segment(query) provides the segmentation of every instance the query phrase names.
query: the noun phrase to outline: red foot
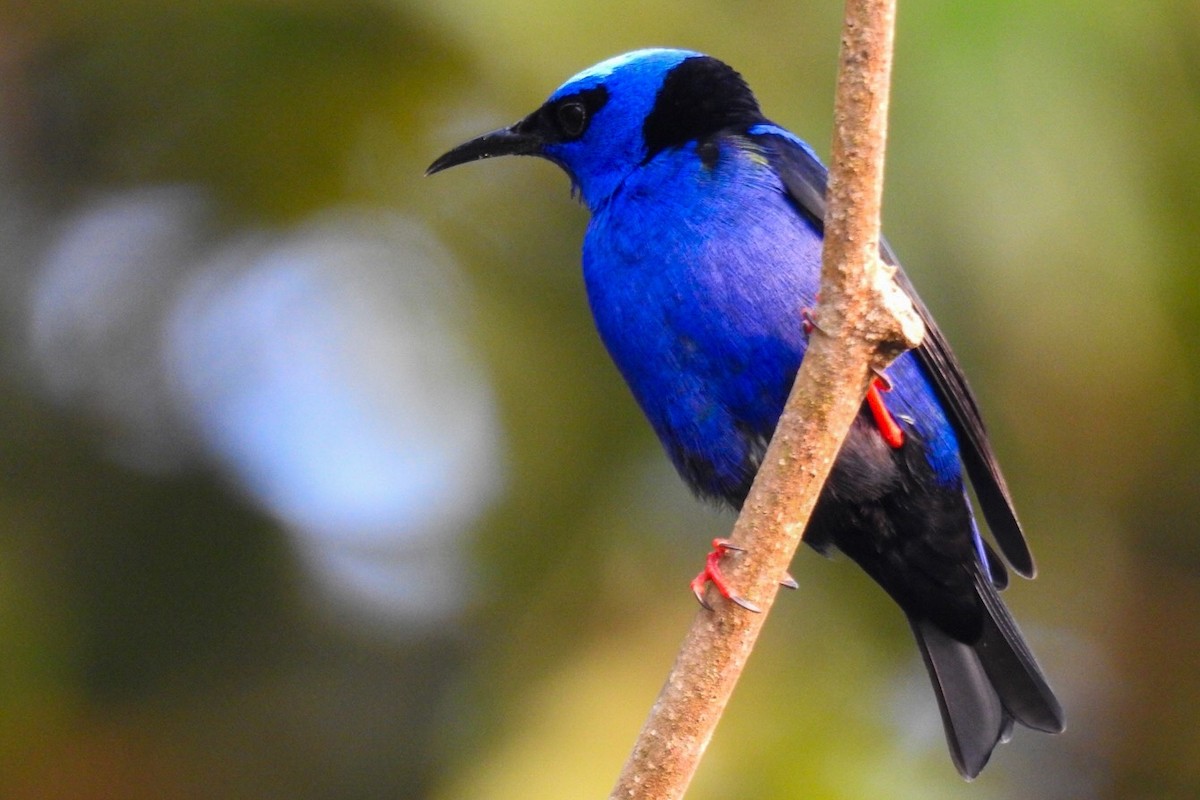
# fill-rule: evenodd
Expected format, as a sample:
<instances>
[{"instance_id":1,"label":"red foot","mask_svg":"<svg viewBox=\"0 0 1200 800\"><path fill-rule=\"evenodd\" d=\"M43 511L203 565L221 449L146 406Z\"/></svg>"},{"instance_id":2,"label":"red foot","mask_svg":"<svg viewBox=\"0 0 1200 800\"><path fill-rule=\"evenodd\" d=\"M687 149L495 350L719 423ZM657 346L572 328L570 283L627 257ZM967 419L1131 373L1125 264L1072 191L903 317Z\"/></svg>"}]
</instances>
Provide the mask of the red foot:
<instances>
[{"instance_id":1,"label":"red foot","mask_svg":"<svg viewBox=\"0 0 1200 800\"><path fill-rule=\"evenodd\" d=\"M808 308L801 309L802 329L806 336L811 335L813 331L819 329L812 314L812 309Z\"/></svg>"},{"instance_id":2,"label":"red foot","mask_svg":"<svg viewBox=\"0 0 1200 800\"><path fill-rule=\"evenodd\" d=\"M816 322L814 317L812 308L805 307L801 309L802 327L805 334L810 335L815 330L825 333ZM819 291L813 300L819 303L820 295Z\"/></svg>"},{"instance_id":3,"label":"red foot","mask_svg":"<svg viewBox=\"0 0 1200 800\"><path fill-rule=\"evenodd\" d=\"M700 604L711 611L712 607L705 598L705 588L710 581L725 598L752 612L757 613L761 611L756 605L735 593L721 572L719 562L722 556L729 551L743 551L743 548L733 545L725 539L717 538L712 541L712 551L707 555L704 569L690 582L690 586Z\"/></svg>"},{"instance_id":4,"label":"red foot","mask_svg":"<svg viewBox=\"0 0 1200 800\"><path fill-rule=\"evenodd\" d=\"M866 400L882 436L887 444L894 449L899 449L904 444L904 432L885 406L880 391L890 391L891 387L881 378L876 377L872 382L867 392Z\"/></svg>"}]
</instances>

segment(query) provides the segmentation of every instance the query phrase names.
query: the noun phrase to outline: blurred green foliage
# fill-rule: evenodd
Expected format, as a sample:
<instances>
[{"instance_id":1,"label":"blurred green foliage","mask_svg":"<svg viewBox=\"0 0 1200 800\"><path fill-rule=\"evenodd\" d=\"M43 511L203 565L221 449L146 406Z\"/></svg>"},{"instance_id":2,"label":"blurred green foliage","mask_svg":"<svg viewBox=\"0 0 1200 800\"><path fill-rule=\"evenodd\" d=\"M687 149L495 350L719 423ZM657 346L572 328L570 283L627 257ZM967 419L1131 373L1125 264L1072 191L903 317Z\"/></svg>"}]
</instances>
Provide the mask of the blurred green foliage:
<instances>
[{"instance_id":1,"label":"blurred green foliage","mask_svg":"<svg viewBox=\"0 0 1200 800\"><path fill-rule=\"evenodd\" d=\"M568 200L566 179L544 162L491 162L424 181L426 163L463 138L519 118L573 72L622 50L663 43L708 51L743 71L770 115L826 151L841 4L714 0L674 3L278 1L34 3L0 5L0 162L6 230L23 229L28 254L54 235L56 216L99 190L167 183L199 184L218 198L222 230L290 224L326 207L348 204L393 208L430 224L458 257L473 297L466 334L492 381L509 450L505 495L469 536L478 581L460 628L432 635L363 628L322 605L279 527L214 467L151 475L121 465L105 452L103 421L46 399L28 368L19 299L31 281L16 250L5 260L0 425L0 796L16 798L369 797L500 798L604 796L694 612L684 583L731 519L692 502L673 476L592 331L577 265L585 212ZM802 554L793 570L802 588L780 604L689 797L1193 798L1200 794L1200 457L1197 226L1200 183L1200 5L1187 1L901 3L884 226L973 378L1039 561L1040 580L1013 586L1008 598L1068 708L1069 732L1052 740L1022 730L969 791L952 771L910 634L884 597L851 567Z\"/></svg>"}]
</instances>

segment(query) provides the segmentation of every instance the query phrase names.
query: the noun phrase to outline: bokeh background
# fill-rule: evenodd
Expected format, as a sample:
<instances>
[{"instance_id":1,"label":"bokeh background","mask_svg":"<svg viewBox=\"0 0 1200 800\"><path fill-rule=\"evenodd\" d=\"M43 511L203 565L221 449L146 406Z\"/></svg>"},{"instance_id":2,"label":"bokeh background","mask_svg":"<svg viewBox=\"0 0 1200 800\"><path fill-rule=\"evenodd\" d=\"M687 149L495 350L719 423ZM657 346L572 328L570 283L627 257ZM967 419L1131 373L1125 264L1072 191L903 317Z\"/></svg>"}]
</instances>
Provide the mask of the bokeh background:
<instances>
[{"instance_id":1,"label":"bokeh background","mask_svg":"<svg viewBox=\"0 0 1200 800\"><path fill-rule=\"evenodd\" d=\"M746 74L770 115L827 151L840 2L577 2L8 0L0 11L0 798L590 798L606 796L696 606L685 584L732 517L692 501L668 466L592 331L577 262L586 217L551 164L511 158L423 179L424 166L454 143L522 116L573 72L623 50L668 43L718 54ZM853 566L802 552L793 568L802 587L779 604L689 796L700 798L1192 798L1200 796L1200 414L1200 278L1200 6L1192 0L1021 2L901 3L884 226L973 378L1040 564L1040 579L1013 585L1007 596L1068 710L1070 730L1058 738L1020 731L971 787L951 767L921 663L900 614Z\"/></svg>"}]
</instances>

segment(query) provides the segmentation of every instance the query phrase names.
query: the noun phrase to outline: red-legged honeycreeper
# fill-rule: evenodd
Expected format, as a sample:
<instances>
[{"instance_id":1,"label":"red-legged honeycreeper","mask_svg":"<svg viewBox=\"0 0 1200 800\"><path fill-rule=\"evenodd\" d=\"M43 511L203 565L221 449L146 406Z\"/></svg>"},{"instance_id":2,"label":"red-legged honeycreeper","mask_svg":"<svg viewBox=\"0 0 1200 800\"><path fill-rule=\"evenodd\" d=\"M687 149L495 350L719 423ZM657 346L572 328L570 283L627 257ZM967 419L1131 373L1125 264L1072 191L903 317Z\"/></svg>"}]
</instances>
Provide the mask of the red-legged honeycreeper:
<instances>
[{"instance_id":1,"label":"red-legged honeycreeper","mask_svg":"<svg viewBox=\"0 0 1200 800\"><path fill-rule=\"evenodd\" d=\"M541 156L563 167L592 214L583 245L583 271L590 304L602 339L680 474L697 493L741 508L807 347L806 312L818 292L827 171L807 144L764 117L741 75L715 58L684 50L649 49L618 56L581 72L556 90L541 107L512 126L483 135L447 152L427 172L504 154ZM964 485L964 468L1000 552L1018 575L1033 577L1034 565L974 398L950 347L901 270L895 275L925 320L926 341L888 368L886 402L874 388L847 437L810 522L805 541L820 551L840 550L862 567L902 608L916 637L935 689L953 762L964 777L974 778L1016 723L1054 734L1064 729L1064 713L997 592L1008 584L1005 564L978 532ZM884 260L898 263L885 242Z\"/></svg>"}]
</instances>

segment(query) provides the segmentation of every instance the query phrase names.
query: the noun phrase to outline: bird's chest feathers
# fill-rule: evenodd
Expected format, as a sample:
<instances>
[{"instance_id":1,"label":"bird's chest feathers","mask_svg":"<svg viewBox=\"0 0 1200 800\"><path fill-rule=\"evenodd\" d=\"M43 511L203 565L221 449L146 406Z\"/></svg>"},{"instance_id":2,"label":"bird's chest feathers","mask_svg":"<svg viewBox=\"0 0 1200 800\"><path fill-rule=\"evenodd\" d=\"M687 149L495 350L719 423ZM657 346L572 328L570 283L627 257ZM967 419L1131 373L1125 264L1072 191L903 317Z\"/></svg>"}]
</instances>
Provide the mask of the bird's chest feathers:
<instances>
[{"instance_id":1,"label":"bird's chest feathers","mask_svg":"<svg viewBox=\"0 0 1200 800\"><path fill-rule=\"evenodd\" d=\"M599 331L616 362L652 420L662 405L674 402L692 406L691 413L704 413L716 404L728 410L751 409L755 415L781 404L804 349L801 310L813 304L819 273L820 239L786 201L777 179L754 152L726 142L716 154L697 153L694 146L664 153L631 175L611 200L594 215L584 245L585 280Z\"/></svg>"}]
</instances>

